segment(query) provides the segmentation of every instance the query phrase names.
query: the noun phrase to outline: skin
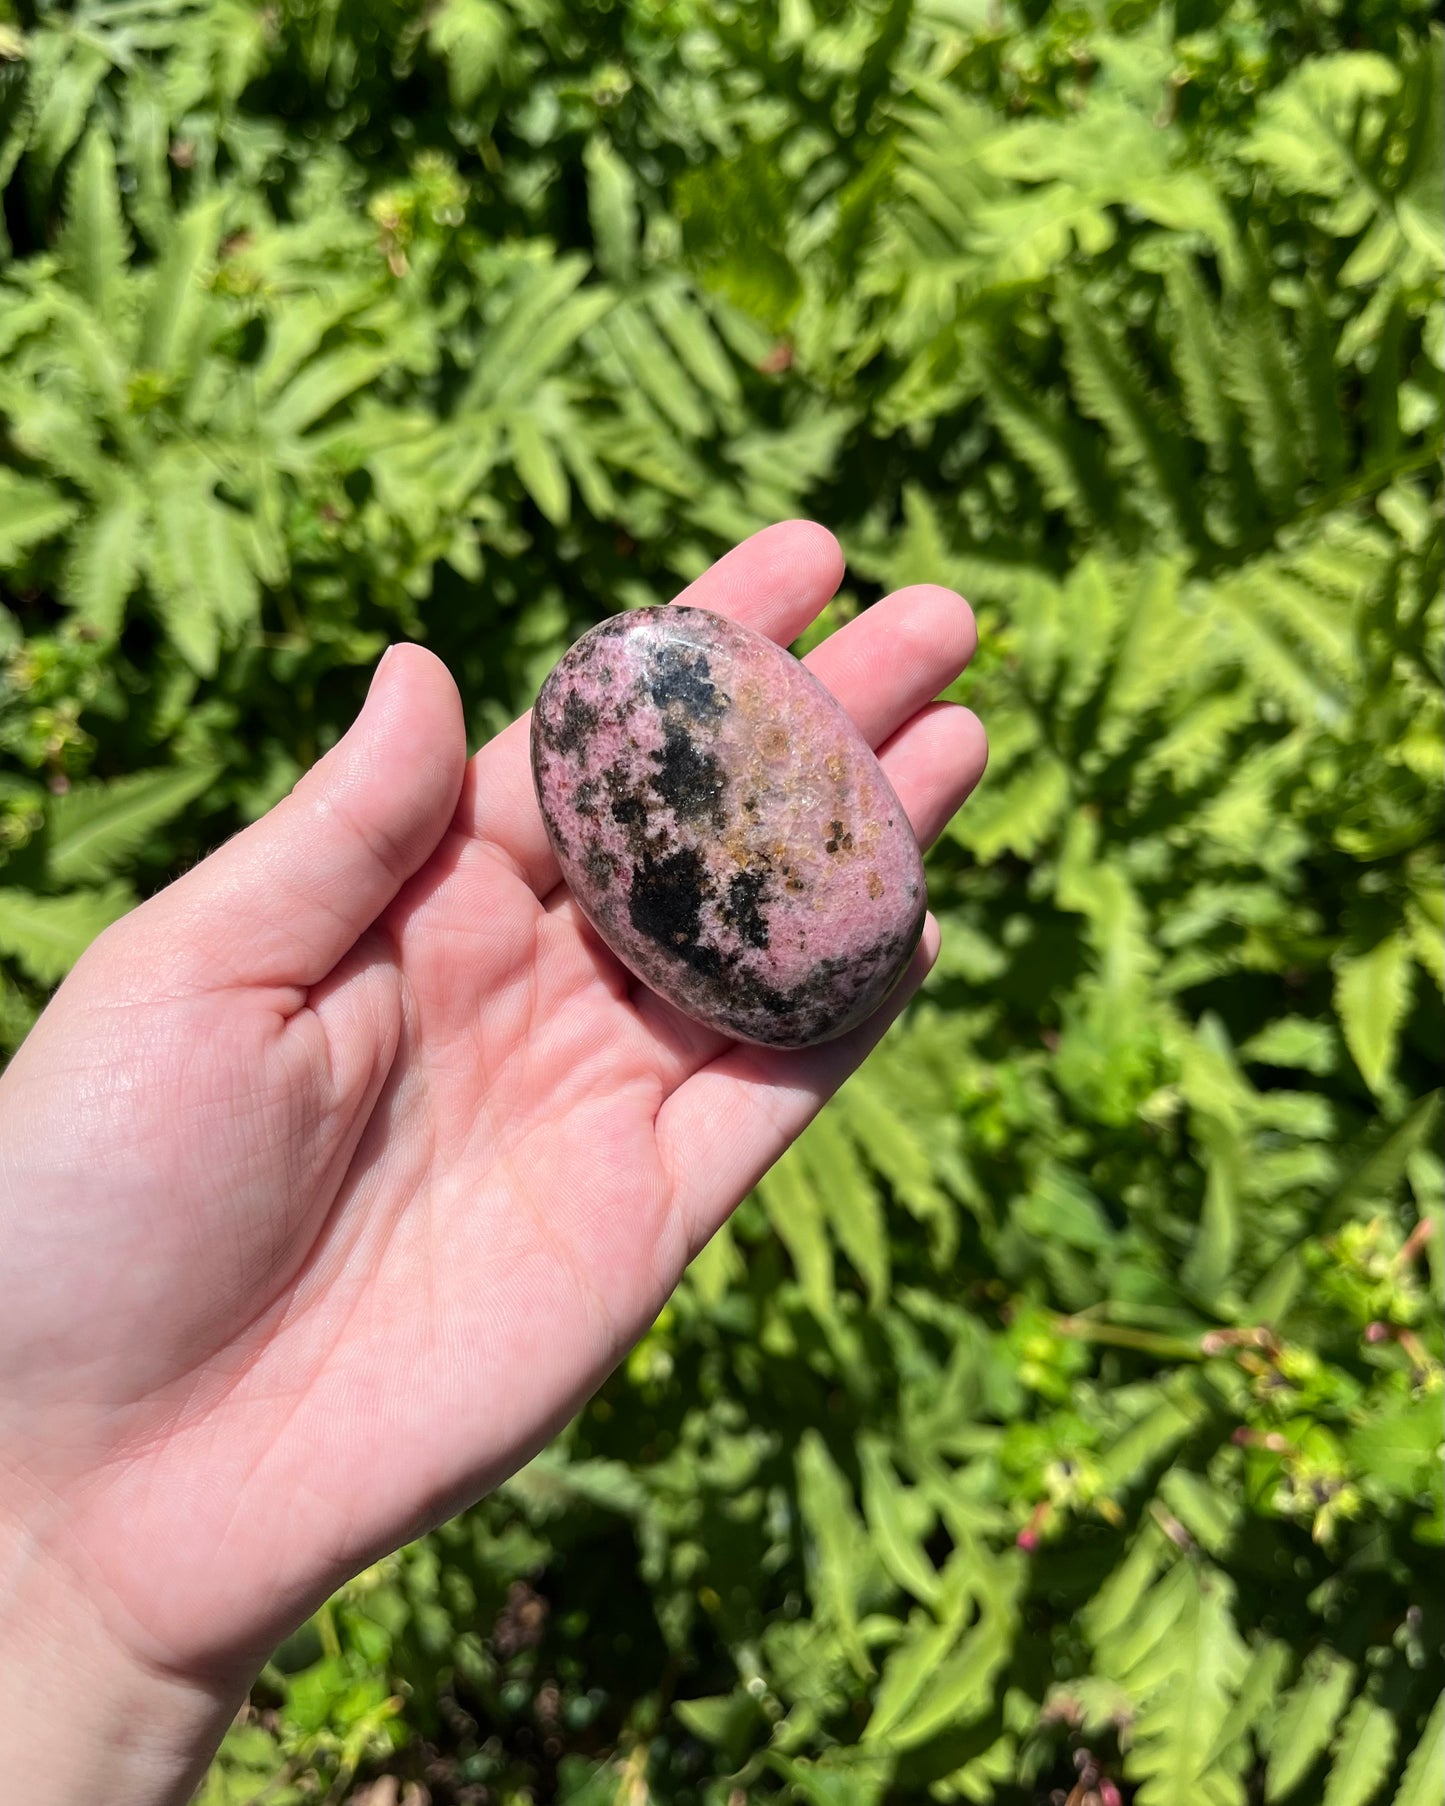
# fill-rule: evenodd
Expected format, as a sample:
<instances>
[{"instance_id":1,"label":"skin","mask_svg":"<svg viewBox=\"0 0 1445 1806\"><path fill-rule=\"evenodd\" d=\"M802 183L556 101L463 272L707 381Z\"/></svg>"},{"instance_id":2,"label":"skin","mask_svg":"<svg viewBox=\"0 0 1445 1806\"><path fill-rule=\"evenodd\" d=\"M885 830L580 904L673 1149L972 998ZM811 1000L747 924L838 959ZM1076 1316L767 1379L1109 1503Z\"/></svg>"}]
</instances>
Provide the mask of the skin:
<instances>
[{"instance_id":1,"label":"skin","mask_svg":"<svg viewBox=\"0 0 1445 1806\"><path fill-rule=\"evenodd\" d=\"M493 1488L561 1428L655 1317L688 1261L866 1053L926 974L939 945L931 919L907 978L877 1017L842 1040L799 1053L745 1047L692 1024L630 980L562 889L530 786L525 718L466 761L461 703L447 670L421 647L398 646L384 658L357 724L276 809L100 937L66 980L0 1084L0 1599L0 1771L27 1806L103 1798L112 1806L185 1800L268 1651L349 1575ZM932 840L982 774L985 737L969 711L931 701L968 661L976 636L968 606L949 591L922 585L887 597L809 659L875 747L923 845ZM720 561L681 597L791 642L834 592L843 564L831 534L797 521L764 530Z\"/></svg>"}]
</instances>

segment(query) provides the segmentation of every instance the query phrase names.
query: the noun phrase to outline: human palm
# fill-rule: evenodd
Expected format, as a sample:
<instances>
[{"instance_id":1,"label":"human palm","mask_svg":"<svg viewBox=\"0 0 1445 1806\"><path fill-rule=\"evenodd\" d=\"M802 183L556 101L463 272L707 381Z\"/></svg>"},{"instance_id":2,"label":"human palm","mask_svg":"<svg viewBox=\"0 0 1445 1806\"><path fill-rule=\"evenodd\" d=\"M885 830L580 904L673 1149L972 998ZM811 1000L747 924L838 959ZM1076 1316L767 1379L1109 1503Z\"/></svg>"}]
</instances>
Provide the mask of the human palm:
<instances>
[{"instance_id":1,"label":"human palm","mask_svg":"<svg viewBox=\"0 0 1445 1806\"><path fill-rule=\"evenodd\" d=\"M0 1329L0 1505L96 1602L111 1635L159 1670L243 1677L281 1635L358 1566L471 1501L527 1458L570 1415L654 1316L690 1257L859 1060L925 972L937 945L931 922L908 977L878 1019L834 1044L786 1054L739 1045L689 1022L631 980L593 933L563 887L532 796L523 721L467 761L456 687L431 654L403 647L385 661L357 726L281 806L100 938L65 984L0 1084L0 1257L11 1303ZM923 586L892 596L825 643L811 660L879 753L922 842L932 838L982 771L983 734L967 710L931 702L972 652L972 617L957 596ZM830 596L841 572L835 542L819 528L795 522L756 535L695 583L685 597L790 642Z\"/></svg>"}]
</instances>

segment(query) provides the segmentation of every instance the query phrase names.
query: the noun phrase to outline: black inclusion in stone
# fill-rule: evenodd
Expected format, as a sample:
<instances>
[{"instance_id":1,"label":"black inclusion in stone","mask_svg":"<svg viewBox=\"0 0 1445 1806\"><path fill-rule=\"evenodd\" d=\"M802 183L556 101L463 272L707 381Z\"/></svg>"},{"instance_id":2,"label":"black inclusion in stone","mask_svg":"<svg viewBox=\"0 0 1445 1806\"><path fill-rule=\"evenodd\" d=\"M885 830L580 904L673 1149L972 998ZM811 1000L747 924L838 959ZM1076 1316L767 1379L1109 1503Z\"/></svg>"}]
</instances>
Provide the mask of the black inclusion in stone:
<instances>
[{"instance_id":1,"label":"black inclusion in stone","mask_svg":"<svg viewBox=\"0 0 1445 1806\"><path fill-rule=\"evenodd\" d=\"M699 944L702 905L710 893L703 863L695 849L683 849L660 858L646 857L633 871L629 902L630 921L636 930L704 974L712 976L719 972L723 961L715 948Z\"/></svg>"},{"instance_id":2,"label":"black inclusion in stone","mask_svg":"<svg viewBox=\"0 0 1445 1806\"><path fill-rule=\"evenodd\" d=\"M612 855L598 847L588 847L584 856L584 863L588 878L595 888L600 891L608 889L612 882L616 869L616 862Z\"/></svg>"},{"instance_id":3,"label":"black inclusion in stone","mask_svg":"<svg viewBox=\"0 0 1445 1806\"><path fill-rule=\"evenodd\" d=\"M554 750L570 754L580 754L598 725L599 717L597 709L582 698L576 690L569 690L563 700L559 715L549 710L544 714L541 725L543 737Z\"/></svg>"},{"instance_id":4,"label":"black inclusion in stone","mask_svg":"<svg viewBox=\"0 0 1445 1806\"><path fill-rule=\"evenodd\" d=\"M674 643L665 643L654 654L647 686L655 705L664 712L672 705L698 723L716 721L727 704L711 679L708 657L695 649Z\"/></svg>"},{"instance_id":5,"label":"black inclusion in stone","mask_svg":"<svg viewBox=\"0 0 1445 1806\"><path fill-rule=\"evenodd\" d=\"M650 778L651 785L681 820L695 821L710 817L717 826L723 825L721 801L727 782L720 763L712 754L700 752L691 734L681 727L669 723L666 729L663 750L650 755L661 768Z\"/></svg>"},{"instance_id":6,"label":"black inclusion in stone","mask_svg":"<svg viewBox=\"0 0 1445 1806\"><path fill-rule=\"evenodd\" d=\"M769 945L769 925L760 908L767 880L764 872L740 871L730 880L726 900L719 909L722 917L749 946L762 949Z\"/></svg>"}]
</instances>

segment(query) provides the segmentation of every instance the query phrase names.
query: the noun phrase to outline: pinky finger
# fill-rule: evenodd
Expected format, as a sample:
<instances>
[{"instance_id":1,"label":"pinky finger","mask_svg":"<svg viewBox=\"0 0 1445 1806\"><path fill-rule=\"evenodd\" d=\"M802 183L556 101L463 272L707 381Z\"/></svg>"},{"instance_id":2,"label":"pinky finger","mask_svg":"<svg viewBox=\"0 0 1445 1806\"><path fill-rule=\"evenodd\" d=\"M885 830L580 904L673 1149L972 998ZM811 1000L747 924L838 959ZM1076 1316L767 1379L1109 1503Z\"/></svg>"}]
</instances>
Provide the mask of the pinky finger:
<instances>
[{"instance_id":1,"label":"pinky finger","mask_svg":"<svg viewBox=\"0 0 1445 1806\"><path fill-rule=\"evenodd\" d=\"M937 957L940 930L930 914L914 957L892 995L868 1021L840 1039L810 1049L779 1051L736 1043L685 1081L666 1100L655 1122L659 1155L672 1180L675 1205L693 1254L706 1243L740 1200L785 1151L867 1055L917 991Z\"/></svg>"}]
</instances>

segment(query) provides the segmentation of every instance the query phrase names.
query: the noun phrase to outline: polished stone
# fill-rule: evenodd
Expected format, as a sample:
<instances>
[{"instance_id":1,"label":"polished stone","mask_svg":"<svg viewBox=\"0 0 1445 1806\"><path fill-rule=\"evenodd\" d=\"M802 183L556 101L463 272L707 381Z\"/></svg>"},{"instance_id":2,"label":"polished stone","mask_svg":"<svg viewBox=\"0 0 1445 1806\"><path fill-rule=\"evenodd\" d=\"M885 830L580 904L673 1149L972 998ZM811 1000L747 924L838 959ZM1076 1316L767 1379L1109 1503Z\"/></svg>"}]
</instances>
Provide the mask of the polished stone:
<instances>
[{"instance_id":1,"label":"polished stone","mask_svg":"<svg viewBox=\"0 0 1445 1806\"><path fill-rule=\"evenodd\" d=\"M675 606L640 610L605 621L577 641L547 678L533 714L531 746L537 797L566 881L603 940L634 974L686 1014L728 1035L766 1045L796 1047L830 1039L863 1021L894 987L920 938L927 901L921 857L907 818L878 761L841 706L796 659L765 637L708 611Z\"/></svg>"}]
</instances>

